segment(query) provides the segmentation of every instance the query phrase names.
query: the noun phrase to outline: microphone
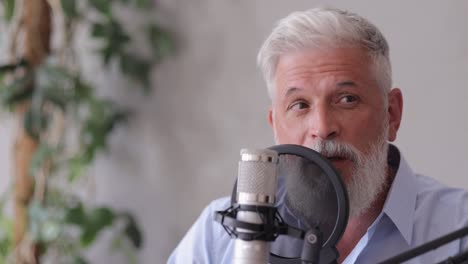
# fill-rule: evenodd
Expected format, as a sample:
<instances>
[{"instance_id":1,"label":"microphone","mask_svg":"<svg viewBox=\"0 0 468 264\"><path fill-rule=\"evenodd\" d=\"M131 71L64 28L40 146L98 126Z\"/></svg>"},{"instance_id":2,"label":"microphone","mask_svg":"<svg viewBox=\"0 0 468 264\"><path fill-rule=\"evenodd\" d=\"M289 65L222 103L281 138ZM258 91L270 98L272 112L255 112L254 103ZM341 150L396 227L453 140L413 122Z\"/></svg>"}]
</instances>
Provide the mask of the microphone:
<instances>
[{"instance_id":1,"label":"microphone","mask_svg":"<svg viewBox=\"0 0 468 264\"><path fill-rule=\"evenodd\" d=\"M329 162L318 153L303 146L286 144L274 146L267 149L242 149L238 172L238 176L231 195L231 205L223 211L216 211L213 220L220 223L228 235L234 239L233 258L232 264L263 264L267 263L284 264L314 263L327 264L337 263L338 253L336 246L342 235L347 225L349 206L346 190L338 173ZM330 181L326 191L333 195L322 195L317 197L317 203L328 205L317 211L317 223L308 230L303 230L288 224L279 213L275 205L278 177L292 177L288 167L278 165L289 160L288 154L302 159L309 166L316 166L321 171L320 176L327 176L319 181ZM286 257L270 252L270 244L280 235L303 240L302 251L299 257L295 253L288 255L297 257ZM315 171L306 170L303 177L319 177Z\"/></svg>"},{"instance_id":2,"label":"microphone","mask_svg":"<svg viewBox=\"0 0 468 264\"><path fill-rule=\"evenodd\" d=\"M275 195L277 188L277 173L278 155L276 151L267 149L242 149L239 163L237 185L236 202L239 207L236 217L238 221L255 224L263 224L266 222L271 221L263 209L267 209L274 208L275 202ZM269 242L259 237L255 237L247 239L245 237L237 237L234 242L233 264L263 264L268 263L269 255ZM247 228L242 228L236 227L237 233L252 234L256 232Z\"/></svg>"}]
</instances>

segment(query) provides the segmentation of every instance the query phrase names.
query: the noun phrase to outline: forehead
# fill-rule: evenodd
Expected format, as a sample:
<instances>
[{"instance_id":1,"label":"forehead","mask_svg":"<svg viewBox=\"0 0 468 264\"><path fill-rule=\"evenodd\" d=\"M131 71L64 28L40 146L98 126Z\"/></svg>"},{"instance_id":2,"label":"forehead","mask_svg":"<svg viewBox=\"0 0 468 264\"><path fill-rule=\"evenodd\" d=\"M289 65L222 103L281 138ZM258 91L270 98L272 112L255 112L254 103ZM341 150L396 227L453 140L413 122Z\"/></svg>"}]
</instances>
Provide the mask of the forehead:
<instances>
[{"instance_id":1,"label":"forehead","mask_svg":"<svg viewBox=\"0 0 468 264\"><path fill-rule=\"evenodd\" d=\"M351 81L360 84L366 84L375 80L372 68L372 62L370 57L362 48L337 48L335 49L324 50L308 49L286 54L281 56L278 61L276 69L274 82L277 91L293 87L313 84L324 81L335 82Z\"/></svg>"}]
</instances>

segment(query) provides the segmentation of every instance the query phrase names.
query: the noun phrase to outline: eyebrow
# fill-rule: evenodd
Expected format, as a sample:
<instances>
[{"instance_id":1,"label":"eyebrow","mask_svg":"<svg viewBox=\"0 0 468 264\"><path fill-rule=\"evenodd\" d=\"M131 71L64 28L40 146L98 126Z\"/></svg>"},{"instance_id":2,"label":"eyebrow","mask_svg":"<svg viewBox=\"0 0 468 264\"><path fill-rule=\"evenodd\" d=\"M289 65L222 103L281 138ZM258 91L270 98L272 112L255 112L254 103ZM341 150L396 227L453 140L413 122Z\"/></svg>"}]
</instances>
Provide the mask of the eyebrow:
<instances>
[{"instance_id":1,"label":"eyebrow","mask_svg":"<svg viewBox=\"0 0 468 264\"><path fill-rule=\"evenodd\" d=\"M345 80L347 81L338 82L336 86L339 88L351 87L353 88L357 87L357 84L353 81L349 80Z\"/></svg>"},{"instance_id":2,"label":"eyebrow","mask_svg":"<svg viewBox=\"0 0 468 264\"><path fill-rule=\"evenodd\" d=\"M357 85L354 81L348 80L344 81L342 81L337 83L336 86L338 88L344 88L348 87L355 88L357 87ZM303 89L296 87L291 87L286 91L285 96L286 97L290 96L290 95L295 93Z\"/></svg>"}]
</instances>

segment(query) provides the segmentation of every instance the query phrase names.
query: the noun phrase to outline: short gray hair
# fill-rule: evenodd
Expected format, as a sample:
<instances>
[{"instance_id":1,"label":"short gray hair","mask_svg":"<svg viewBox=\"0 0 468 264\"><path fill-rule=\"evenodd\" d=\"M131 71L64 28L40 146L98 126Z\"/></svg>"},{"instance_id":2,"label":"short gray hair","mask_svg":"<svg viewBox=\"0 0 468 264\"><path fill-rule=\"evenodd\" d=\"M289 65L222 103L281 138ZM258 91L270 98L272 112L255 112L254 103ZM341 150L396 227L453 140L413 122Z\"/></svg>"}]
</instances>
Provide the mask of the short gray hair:
<instances>
[{"instance_id":1,"label":"short gray hair","mask_svg":"<svg viewBox=\"0 0 468 264\"><path fill-rule=\"evenodd\" d=\"M270 98L273 98L273 87L275 74L278 61L281 55L303 49L308 48L329 48L352 47L363 47L368 53L372 62L376 80L385 98L392 85L392 77L388 43L378 28L362 17L353 13L334 8L324 8L322 7L300 12L295 12L280 20L269 36L263 44L258 54L257 63L262 72L267 85Z\"/></svg>"}]
</instances>

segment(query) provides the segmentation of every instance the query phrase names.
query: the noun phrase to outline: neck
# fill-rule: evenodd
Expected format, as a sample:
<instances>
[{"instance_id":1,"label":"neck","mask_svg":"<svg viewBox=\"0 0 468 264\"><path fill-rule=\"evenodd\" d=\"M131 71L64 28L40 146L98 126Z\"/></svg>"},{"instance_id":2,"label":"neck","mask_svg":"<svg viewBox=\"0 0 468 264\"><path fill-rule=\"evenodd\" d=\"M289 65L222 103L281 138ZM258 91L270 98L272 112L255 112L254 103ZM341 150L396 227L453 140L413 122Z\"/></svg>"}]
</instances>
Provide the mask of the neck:
<instances>
[{"instance_id":1,"label":"neck","mask_svg":"<svg viewBox=\"0 0 468 264\"><path fill-rule=\"evenodd\" d=\"M354 248L359 241L364 235L367 231L367 230L379 215L382 212L385 202L396 172L392 169L388 169L387 174L387 178L386 183L384 188L378 196L376 200L372 203L371 207L361 214L348 220L348 223L344 233L341 239L337 245L337 249L340 255L338 261L341 264L344 260Z\"/></svg>"}]
</instances>

